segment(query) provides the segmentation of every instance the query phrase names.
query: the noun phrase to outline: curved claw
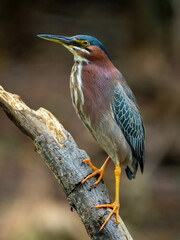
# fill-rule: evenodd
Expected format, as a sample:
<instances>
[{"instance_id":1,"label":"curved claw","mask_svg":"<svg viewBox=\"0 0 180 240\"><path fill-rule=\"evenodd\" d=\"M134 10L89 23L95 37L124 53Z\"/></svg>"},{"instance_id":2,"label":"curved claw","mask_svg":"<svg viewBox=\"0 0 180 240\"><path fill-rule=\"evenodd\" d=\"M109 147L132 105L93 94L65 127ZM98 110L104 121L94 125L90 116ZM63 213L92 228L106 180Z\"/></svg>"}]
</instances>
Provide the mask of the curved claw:
<instances>
[{"instance_id":1,"label":"curved claw","mask_svg":"<svg viewBox=\"0 0 180 240\"><path fill-rule=\"evenodd\" d=\"M84 163L88 162L91 168L95 171L99 170L99 169L95 167L92 163L90 159L84 159L83 162Z\"/></svg>"},{"instance_id":2,"label":"curved claw","mask_svg":"<svg viewBox=\"0 0 180 240\"><path fill-rule=\"evenodd\" d=\"M83 160L83 163L88 162L90 166L94 171L95 172L89 175L81 182L82 184L87 180L92 177L98 174L100 175L95 183L95 185L99 183L104 176L105 174L105 170L107 165L111 159L112 158L108 157L105 162L100 169L96 168L92 163L90 159L87 159Z\"/></svg>"},{"instance_id":3,"label":"curved claw","mask_svg":"<svg viewBox=\"0 0 180 240\"><path fill-rule=\"evenodd\" d=\"M99 171L98 171L100 175L97 180L94 184L97 185L101 180L104 176L105 174L105 170L99 169Z\"/></svg>"},{"instance_id":4,"label":"curved claw","mask_svg":"<svg viewBox=\"0 0 180 240\"><path fill-rule=\"evenodd\" d=\"M93 173L89 175L81 182L82 184L87 180L92 177L98 174L100 175L95 183L94 183L95 185L98 184L105 174L105 167L102 166L100 169L96 168L92 163L90 159L86 159L82 161L85 162L83 163L88 162L90 166L94 171Z\"/></svg>"},{"instance_id":5,"label":"curved claw","mask_svg":"<svg viewBox=\"0 0 180 240\"><path fill-rule=\"evenodd\" d=\"M98 172L100 171L96 171L86 177L85 179L81 181L82 184L87 180L92 177L100 173ZM95 182L95 184L96 184L96 183Z\"/></svg>"},{"instance_id":6,"label":"curved claw","mask_svg":"<svg viewBox=\"0 0 180 240\"><path fill-rule=\"evenodd\" d=\"M119 202L115 202L111 204L109 204L99 205L94 208L103 208L101 207L113 208L111 212L110 213L101 227L100 230L102 230L113 214L115 214L116 220L118 225L120 223L118 215L119 214L119 210L120 206Z\"/></svg>"}]
</instances>

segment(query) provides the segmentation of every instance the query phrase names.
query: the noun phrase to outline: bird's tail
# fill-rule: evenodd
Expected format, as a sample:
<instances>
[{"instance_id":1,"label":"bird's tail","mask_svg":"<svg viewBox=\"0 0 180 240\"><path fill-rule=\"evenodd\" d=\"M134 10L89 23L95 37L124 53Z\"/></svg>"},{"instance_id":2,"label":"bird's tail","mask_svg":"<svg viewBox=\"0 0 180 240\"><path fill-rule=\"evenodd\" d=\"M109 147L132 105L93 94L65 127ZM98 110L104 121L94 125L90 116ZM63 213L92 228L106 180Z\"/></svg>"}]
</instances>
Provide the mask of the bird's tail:
<instances>
[{"instance_id":1,"label":"bird's tail","mask_svg":"<svg viewBox=\"0 0 180 240\"><path fill-rule=\"evenodd\" d=\"M135 159L135 163L134 166L130 168L128 165L125 170L125 171L128 178L129 179L131 180L136 177L136 175L138 168L138 163Z\"/></svg>"}]
</instances>

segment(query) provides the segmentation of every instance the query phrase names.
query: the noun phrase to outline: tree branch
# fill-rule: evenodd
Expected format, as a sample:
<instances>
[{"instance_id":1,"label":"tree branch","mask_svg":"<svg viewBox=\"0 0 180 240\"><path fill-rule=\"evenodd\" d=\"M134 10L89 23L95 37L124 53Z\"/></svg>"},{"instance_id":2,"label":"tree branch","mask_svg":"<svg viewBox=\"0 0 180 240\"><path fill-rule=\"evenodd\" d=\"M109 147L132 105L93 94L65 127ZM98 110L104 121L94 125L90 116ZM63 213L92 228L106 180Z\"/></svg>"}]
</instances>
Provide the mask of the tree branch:
<instances>
[{"instance_id":1,"label":"tree branch","mask_svg":"<svg viewBox=\"0 0 180 240\"><path fill-rule=\"evenodd\" d=\"M104 240L108 239L115 240L119 239L122 240L133 240L122 220L120 218L120 223L118 226L113 215L102 231L99 230L104 221L108 215L109 211L104 208L96 210L93 206L110 203L110 198L105 185L102 180L98 185L94 185L96 179L92 178L83 184L80 183L86 176L92 172L92 171L88 164L83 164L83 159L89 158L85 151L79 149L72 137L52 114L45 109L41 108L36 111L31 109L21 100L19 96L6 92L0 85L0 105L9 118L13 121L20 130L33 140L36 150L44 160L62 186L67 196L70 206L76 209L86 229L91 240Z\"/></svg>"}]
</instances>

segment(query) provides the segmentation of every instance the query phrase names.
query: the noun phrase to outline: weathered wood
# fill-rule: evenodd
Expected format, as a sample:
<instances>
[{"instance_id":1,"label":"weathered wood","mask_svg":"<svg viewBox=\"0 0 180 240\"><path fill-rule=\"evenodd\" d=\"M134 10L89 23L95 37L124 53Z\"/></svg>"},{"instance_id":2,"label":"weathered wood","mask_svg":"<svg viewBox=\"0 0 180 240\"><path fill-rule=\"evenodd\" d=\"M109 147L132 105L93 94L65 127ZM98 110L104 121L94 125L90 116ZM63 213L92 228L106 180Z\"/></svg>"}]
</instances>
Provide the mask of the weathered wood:
<instances>
[{"instance_id":1,"label":"weathered wood","mask_svg":"<svg viewBox=\"0 0 180 240\"><path fill-rule=\"evenodd\" d=\"M92 172L92 171L88 164L83 164L83 159L89 158L85 151L79 149L72 137L52 114L45 109L41 108L36 111L31 109L21 100L19 96L6 92L0 85L0 105L11 120L16 124L18 128L33 140L36 150L44 160L62 186L67 196L70 206L76 209L86 229L91 240L104 240L108 239L117 240L117 239L124 240L133 240L129 233L121 218L120 219L120 223L118 226L113 215L102 231L99 230L104 221L109 214L109 210L104 208L96 210L94 207L98 205L112 202L111 201L106 187L102 180L98 185L94 185L96 177L91 178L83 184L80 183L86 176Z\"/></svg>"}]
</instances>

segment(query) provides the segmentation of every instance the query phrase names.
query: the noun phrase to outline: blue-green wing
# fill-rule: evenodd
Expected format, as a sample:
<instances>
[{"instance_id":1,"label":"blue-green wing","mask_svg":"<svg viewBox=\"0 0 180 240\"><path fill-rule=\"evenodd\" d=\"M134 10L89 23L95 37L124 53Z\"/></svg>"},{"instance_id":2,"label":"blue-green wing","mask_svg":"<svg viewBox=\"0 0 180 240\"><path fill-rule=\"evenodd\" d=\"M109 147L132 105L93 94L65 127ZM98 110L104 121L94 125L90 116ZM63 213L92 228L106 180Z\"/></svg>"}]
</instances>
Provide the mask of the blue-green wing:
<instances>
[{"instance_id":1,"label":"blue-green wing","mask_svg":"<svg viewBox=\"0 0 180 240\"><path fill-rule=\"evenodd\" d=\"M144 163L144 142L145 136L143 122L141 116L141 115L136 104L129 98L121 85L117 85L115 88L113 95L112 108L115 120L118 125L122 131L126 139L126 140L130 146L133 153L133 155L139 163L140 165L141 170L143 173Z\"/></svg>"}]
</instances>

